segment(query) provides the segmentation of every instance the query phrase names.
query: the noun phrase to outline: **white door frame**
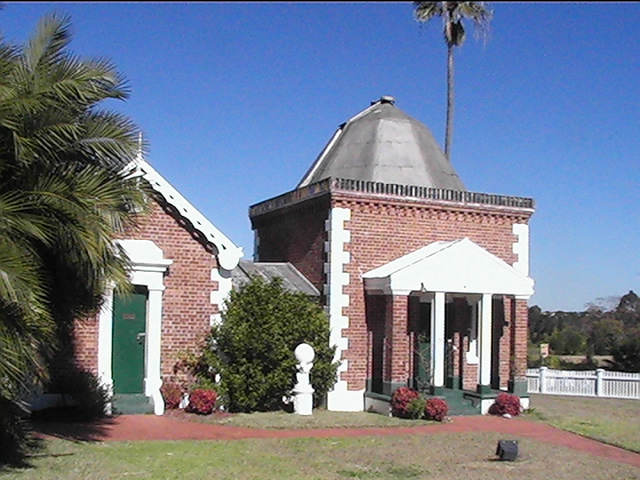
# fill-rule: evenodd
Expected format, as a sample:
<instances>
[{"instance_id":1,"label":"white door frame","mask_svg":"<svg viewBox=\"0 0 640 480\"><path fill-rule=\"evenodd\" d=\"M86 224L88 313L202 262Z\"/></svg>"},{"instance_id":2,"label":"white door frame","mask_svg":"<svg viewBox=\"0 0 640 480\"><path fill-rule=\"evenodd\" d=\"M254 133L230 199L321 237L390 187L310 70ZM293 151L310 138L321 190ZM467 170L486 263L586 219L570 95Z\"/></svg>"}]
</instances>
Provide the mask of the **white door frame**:
<instances>
[{"instance_id":1,"label":"white door frame","mask_svg":"<svg viewBox=\"0 0 640 480\"><path fill-rule=\"evenodd\" d=\"M154 242L147 240L118 240L117 242L123 247L132 263L132 269L130 273L130 280L133 285L146 287L148 291L146 310L144 385L145 395L151 398L154 408L154 414L159 415L164 414L164 402L160 393L160 388L162 384L161 373L161 338L162 316L162 293L165 288L163 280L164 274L173 261L164 258L163 252ZM98 372L101 383L106 386L111 394L113 393L112 358L113 302L113 290L111 289L107 294L99 316L98 365Z\"/></svg>"}]
</instances>

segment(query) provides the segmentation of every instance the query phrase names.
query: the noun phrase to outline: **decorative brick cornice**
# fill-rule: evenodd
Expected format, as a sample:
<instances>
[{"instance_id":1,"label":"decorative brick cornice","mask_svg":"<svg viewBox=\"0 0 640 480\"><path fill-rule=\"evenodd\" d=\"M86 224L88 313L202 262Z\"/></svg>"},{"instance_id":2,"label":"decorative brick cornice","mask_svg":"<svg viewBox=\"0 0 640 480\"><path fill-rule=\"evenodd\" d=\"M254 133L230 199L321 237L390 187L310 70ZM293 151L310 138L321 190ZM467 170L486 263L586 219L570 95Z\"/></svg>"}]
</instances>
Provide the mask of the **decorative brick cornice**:
<instances>
[{"instance_id":1,"label":"decorative brick cornice","mask_svg":"<svg viewBox=\"0 0 640 480\"><path fill-rule=\"evenodd\" d=\"M468 210L472 209L489 213L513 214L528 218L534 212L534 200L530 198L499 195L407 185L387 184L379 182L363 181L335 178L329 178L308 186L300 188L249 207L249 214L251 218L258 216L320 196L329 195L334 199L338 198L349 201L376 203L387 205L392 204L421 207L426 205L443 208L447 210L456 209Z\"/></svg>"}]
</instances>

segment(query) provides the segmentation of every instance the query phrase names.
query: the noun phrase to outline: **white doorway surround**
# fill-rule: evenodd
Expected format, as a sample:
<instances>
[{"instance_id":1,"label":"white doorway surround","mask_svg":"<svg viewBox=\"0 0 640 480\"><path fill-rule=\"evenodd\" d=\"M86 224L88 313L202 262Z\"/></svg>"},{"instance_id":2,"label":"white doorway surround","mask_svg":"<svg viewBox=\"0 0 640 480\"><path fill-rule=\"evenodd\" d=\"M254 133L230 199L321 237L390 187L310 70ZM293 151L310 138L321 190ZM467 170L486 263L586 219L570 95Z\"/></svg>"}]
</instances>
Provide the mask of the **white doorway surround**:
<instances>
[{"instance_id":1,"label":"white doorway surround","mask_svg":"<svg viewBox=\"0 0 640 480\"><path fill-rule=\"evenodd\" d=\"M118 240L117 242L125 251L132 263L130 278L132 285L145 287L148 293L146 315L145 357L144 376L144 391L146 396L150 398L156 415L162 415L164 411L164 403L160 391L162 383L161 374L161 338L162 316L162 296L165 288L163 280L164 274L173 261L165 258L163 252L154 242L147 240ZM98 374L102 384L113 392L112 357L113 306L113 291L109 291L99 317L98 366Z\"/></svg>"}]
</instances>

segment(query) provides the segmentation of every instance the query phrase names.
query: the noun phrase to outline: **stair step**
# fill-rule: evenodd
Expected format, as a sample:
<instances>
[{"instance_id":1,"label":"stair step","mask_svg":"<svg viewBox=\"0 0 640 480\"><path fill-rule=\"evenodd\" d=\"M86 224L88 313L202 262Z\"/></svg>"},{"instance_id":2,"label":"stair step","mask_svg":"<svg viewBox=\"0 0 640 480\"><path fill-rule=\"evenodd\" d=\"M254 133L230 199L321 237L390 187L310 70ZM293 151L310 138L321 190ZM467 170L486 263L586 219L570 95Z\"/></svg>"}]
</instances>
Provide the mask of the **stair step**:
<instances>
[{"instance_id":1,"label":"stair step","mask_svg":"<svg viewBox=\"0 0 640 480\"><path fill-rule=\"evenodd\" d=\"M461 416L468 415L480 415L480 406L478 405L474 406L471 399L464 397L463 391L455 390L446 390L443 396L447 402L449 409L449 415Z\"/></svg>"},{"instance_id":2,"label":"stair step","mask_svg":"<svg viewBox=\"0 0 640 480\"><path fill-rule=\"evenodd\" d=\"M154 412L153 405L152 406L150 399L143 394L118 394L113 396L112 401L113 414L149 414Z\"/></svg>"}]
</instances>

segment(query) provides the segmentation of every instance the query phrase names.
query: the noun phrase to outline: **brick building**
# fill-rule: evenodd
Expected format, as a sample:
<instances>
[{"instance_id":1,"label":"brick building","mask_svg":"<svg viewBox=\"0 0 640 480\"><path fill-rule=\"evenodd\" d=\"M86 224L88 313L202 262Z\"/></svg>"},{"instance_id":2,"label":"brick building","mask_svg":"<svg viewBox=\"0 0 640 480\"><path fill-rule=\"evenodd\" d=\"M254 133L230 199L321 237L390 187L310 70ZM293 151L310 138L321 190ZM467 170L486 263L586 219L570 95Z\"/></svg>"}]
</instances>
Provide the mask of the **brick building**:
<instances>
[{"instance_id":1,"label":"brick building","mask_svg":"<svg viewBox=\"0 0 640 480\"><path fill-rule=\"evenodd\" d=\"M524 377L527 351L527 300L533 293L533 281L529 276L529 219L534 210L533 199L468 192L426 127L400 110L391 97L384 97L340 126L294 190L250 207L250 217L255 236L255 260L259 262L290 262L315 285L328 312L340 367L338 382L328 396L329 410L355 411L371 409L386 412L391 393L400 386L411 386L435 395L443 395L469 409L485 413L499 390L516 391L527 405Z\"/></svg>"},{"instance_id":2,"label":"brick building","mask_svg":"<svg viewBox=\"0 0 640 480\"><path fill-rule=\"evenodd\" d=\"M243 253L141 157L137 162L135 173L147 182L153 189L152 212L135 230L118 240L132 261L131 280L135 287L134 295L123 296L109 292L98 318L75 321L75 338L60 355L61 361L74 361L73 367L88 370L98 375L100 381L111 389L118 409L130 413L152 410L157 414L164 413L164 402L160 393L162 382L173 375L179 352L195 347L215 322L219 321L221 305L232 287L231 271L236 267ZM58 400L45 395L37 401L34 409L46 407ZM63 376L71 368L58 368Z\"/></svg>"}]
</instances>

